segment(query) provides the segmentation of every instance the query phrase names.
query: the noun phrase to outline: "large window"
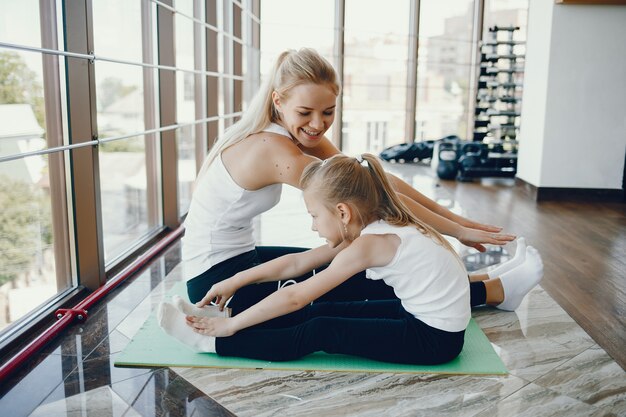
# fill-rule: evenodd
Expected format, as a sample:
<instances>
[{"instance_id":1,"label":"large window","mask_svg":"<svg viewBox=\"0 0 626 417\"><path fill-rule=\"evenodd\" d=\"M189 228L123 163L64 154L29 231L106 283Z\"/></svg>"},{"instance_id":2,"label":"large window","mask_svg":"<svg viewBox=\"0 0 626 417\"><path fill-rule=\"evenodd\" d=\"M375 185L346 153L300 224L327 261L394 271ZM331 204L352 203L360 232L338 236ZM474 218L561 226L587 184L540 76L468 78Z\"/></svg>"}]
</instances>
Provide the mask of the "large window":
<instances>
[{"instance_id":1,"label":"large window","mask_svg":"<svg viewBox=\"0 0 626 417\"><path fill-rule=\"evenodd\" d=\"M262 3L262 71L268 69L276 55L285 48L313 47L328 57L334 50L332 63L342 72L343 90L338 114L342 116L335 124L340 125L341 137L335 139L345 153L378 152L383 148L398 143L440 138L451 134L471 139L472 133L477 78L472 74L478 65L476 52L481 38L480 25L486 30L493 25L512 25L522 27L515 37L523 43L524 37L528 0L453 0L446 2L431 0L395 0L384 4L375 0L329 0L316 3L314 9L305 1L267 0ZM302 10L306 10L307 19L302 18ZM476 13L481 10L485 11L481 17Z\"/></svg>"},{"instance_id":2,"label":"large window","mask_svg":"<svg viewBox=\"0 0 626 417\"><path fill-rule=\"evenodd\" d=\"M70 264L69 235L71 231L68 223L65 166L67 153L62 151L45 154L46 149L65 144L65 110L60 104L66 99L61 84L63 69L58 59L34 50L7 48L0 49L0 329L11 329L11 323L28 321L30 311L46 303L73 285L73 276ZM34 48L57 48L58 41L56 11L54 6L41 11L38 1L7 0L0 3L0 42Z\"/></svg>"},{"instance_id":3,"label":"large window","mask_svg":"<svg viewBox=\"0 0 626 417\"><path fill-rule=\"evenodd\" d=\"M179 226L189 207L193 182L212 138L220 133L218 128L235 120L243 102L243 88L258 81L242 68L244 52L250 66L258 59L258 0L94 0L90 2L3 0L0 4L0 207L0 347L22 330L71 289L81 285L93 289L103 284L111 271L166 230Z\"/></svg>"}]
</instances>

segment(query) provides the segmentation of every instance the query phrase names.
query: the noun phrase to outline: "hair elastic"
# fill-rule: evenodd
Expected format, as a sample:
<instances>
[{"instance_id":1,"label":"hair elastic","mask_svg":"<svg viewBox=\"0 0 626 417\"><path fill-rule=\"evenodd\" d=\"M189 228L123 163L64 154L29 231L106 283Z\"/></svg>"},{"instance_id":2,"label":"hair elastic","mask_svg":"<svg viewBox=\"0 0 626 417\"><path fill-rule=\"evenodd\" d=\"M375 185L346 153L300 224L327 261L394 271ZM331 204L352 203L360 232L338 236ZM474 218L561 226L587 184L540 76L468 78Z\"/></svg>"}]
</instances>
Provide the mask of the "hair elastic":
<instances>
[{"instance_id":1,"label":"hair elastic","mask_svg":"<svg viewBox=\"0 0 626 417\"><path fill-rule=\"evenodd\" d=\"M359 155L355 157L355 158L360 165L365 167L369 168L369 164L367 160L364 160L362 155Z\"/></svg>"}]
</instances>

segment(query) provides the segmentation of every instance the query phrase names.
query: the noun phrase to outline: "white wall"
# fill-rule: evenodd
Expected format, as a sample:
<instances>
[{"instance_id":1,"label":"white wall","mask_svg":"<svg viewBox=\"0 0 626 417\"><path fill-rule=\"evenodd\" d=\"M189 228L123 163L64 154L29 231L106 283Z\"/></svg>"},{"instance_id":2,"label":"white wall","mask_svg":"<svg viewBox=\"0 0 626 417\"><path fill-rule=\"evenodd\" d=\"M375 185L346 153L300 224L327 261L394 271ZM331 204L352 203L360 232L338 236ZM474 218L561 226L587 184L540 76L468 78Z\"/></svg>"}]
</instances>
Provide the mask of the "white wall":
<instances>
[{"instance_id":1,"label":"white wall","mask_svg":"<svg viewBox=\"0 0 626 417\"><path fill-rule=\"evenodd\" d=\"M541 175L541 163L543 155L543 143L546 107L550 50L553 2L549 1L531 1L529 7L527 30L526 61L524 72L524 84L522 102L522 114L519 138L520 142L517 176L534 185L539 186Z\"/></svg>"},{"instance_id":2,"label":"white wall","mask_svg":"<svg viewBox=\"0 0 626 417\"><path fill-rule=\"evenodd\" d=\"M520 146L517 177L538 187L621 189L626 148L626 6L558 5L546 0L530 0L528 30L527 51L520 136Z\"/></svg>"}]
</instances>

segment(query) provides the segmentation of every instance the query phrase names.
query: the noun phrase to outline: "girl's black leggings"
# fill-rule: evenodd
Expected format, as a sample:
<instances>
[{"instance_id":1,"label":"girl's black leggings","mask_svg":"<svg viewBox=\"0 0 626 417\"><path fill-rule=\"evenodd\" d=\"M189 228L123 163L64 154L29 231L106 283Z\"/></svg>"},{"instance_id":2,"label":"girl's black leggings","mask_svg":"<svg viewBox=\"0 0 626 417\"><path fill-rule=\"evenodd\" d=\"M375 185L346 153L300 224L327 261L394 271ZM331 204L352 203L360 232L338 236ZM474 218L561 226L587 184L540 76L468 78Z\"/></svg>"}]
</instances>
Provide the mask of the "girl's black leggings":
<instances>
[{"instance_id":1,"label":"girl's black leggings","mask_svg":"<svg viewBox=\"0 0 626 417\"><path fill-rule=\"evenodd\" d=\"M253 250L239 255L215 265L205 272L187 282L187 287L189 298L192 303L200 301L206 294L212 285L234 275L239 272L287 254L301 252L309 249L304 248L284 247L268 247L260 246ZM381 280L370 280L365 277L365 272L360 272L315 301L317 302L330 301L397 300L392 288L388 286ZM299 282L312 276L312 274L307 274L296 278L284 281L255 284L239 289L230 301L229 306L232 310L233 314L237 314L255 304L278 289L291 283ZM486 301L486 291L483 282L471 282L470 287L470 301L472 306L484 305Z\"/></svg>"},{"instance_id":2,"label":"girl's black leggings","mask_svg":"<svg viewBox=\"0 0 626 417\"><path fill-rule=\"evenodd\" d=\"M318 351L335 354L348 354L386 362L427 365L445 363L455 358L460 353L463 346L465 332L447 332L429 326L405 311L399 299L349 302L316 302L295 312L243 330L230 337L216 338L216 352L223 356L234 356L273 361L284 361L293 360Z\"/></svg>"}]
</instances>

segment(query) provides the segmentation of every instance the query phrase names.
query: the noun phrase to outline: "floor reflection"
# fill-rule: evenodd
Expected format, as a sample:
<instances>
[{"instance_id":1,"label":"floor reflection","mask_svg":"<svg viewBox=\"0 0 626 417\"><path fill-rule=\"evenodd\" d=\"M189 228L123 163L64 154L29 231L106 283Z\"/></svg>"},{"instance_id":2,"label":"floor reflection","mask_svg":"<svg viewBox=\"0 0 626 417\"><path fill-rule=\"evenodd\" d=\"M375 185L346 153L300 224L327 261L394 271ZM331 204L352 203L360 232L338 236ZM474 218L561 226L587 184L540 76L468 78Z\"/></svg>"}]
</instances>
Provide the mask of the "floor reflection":
<instances>
[{"instance_id":1,"label":"floor reflection","mask_svg":"<svg viewBox=\"0 0 626 417\"><path fill-rule=\"evenodd\" d=\"M81 392L75 392L76 384L72 381L66 381L51 398L57 398L38 406L30 415L44 417L65 415L126 416L230 416L234 415L177 374L173 370L164 368L151 371L141 377L132 378L116 383L105 384L106 378L100 380L101 385Z\"/></svg>"},{"instance_id":2,"label":"floor reflection","mask_svg":"<svg viewBox=\"0 0 626 417\"><path fill-rule=\"evenodd\" d=\"M487 251L483 252L471 252L463 256L462 259L468 272L472 272L487 268L487 267L504 262L510 259L511 255L502 247L489 247Z\"/></svg>"}]
</instances>

